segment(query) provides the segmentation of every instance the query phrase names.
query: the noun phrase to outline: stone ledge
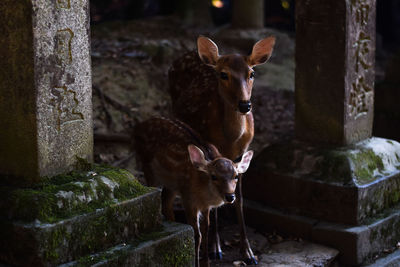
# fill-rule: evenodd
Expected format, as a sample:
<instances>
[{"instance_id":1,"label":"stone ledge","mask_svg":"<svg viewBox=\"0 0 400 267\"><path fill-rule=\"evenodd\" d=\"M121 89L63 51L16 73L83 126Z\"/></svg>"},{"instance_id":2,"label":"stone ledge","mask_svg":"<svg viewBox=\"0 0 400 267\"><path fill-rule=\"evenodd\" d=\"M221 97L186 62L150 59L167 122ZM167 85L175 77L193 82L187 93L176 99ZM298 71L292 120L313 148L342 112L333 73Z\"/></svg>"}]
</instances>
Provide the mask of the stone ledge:
<instances>
[{"instance_id":1,"label":"stone ledge","mask_svg":"<svg viewBox=\"0 0 400 267\"><path fill-rule=\"evenodd\" d=\"M384 218L378 218L365 225L357 226L329 223L312 219L302 216L295 215L265 206L259 203L248 200L244 201L245 216L247 220L247 224L256 228L264 230L266 229L275 230L294 235L315 242L332 247L340 251L339 258L340 262L350 265L359 265L371 261L376 255L380 255L385 250L394 247L400 239L400 210L396 209L390 210Z\"/></svg>"},{"instance_id":2,"label":"stone ledge","mask_svg":"<svg viewBox=\"0 0 400 267\"><path fill-rule=\"evenodd\" d=\"M0 243L0 261L18 265L47 266L73 260L89 253L93 253L127 240L134 240L138 234L152 231L161 224L160 202L160 190L142 187L127 171L120 170L112 177L106 174L112 170L108 169L98 173L88 172L87 181L83 181L79 178L71 181L68 175L69 182L65 183L63 177L59 176L53 179L51 185L47 184L37 189L17 189L8 194L6 198L2 200L2 217L0 221L0 233L2 237ZM89 199L97 199L102 199L91 206ZM65 187L77 189L74 191L63 189ZM66 198L59 192L65 192L69 196ZM19 195L20 192L29 193ZM133 199L122 200L129 197ZM104 181L101 186L99 181ZM62 200L62 205L57 204ZM4 203L9 203L8 208ZM15 196L26 196L19 198ZM30 206L24 208L25 204ZM35 220L33 216L38 216Z\"/></svg>"},{"instance_id":3,"label":"stone ledge","mask_svg":"<svg viewBox=\"0 0 400 267\"><path fill-rule=\"evenodd\" d=\"M381 138L371 138L351 146L339 148L325 148L313 147L303 143L293 142L282 144L272 145L261 152L253 162L243 181L243 189L245 197L275 207L284 209L297 214L334 222L357 225L364 223L369 217L395 205L400 201L400 146L398 142Z\"/></svg>"},{"instance_id":4,"label":"stone ledge","mask_svg":"<svg viewBox=\"0 0 400 267\"><path fill-rule=\"evenodd\" d=\"M106 251L81 258L80 260L60 265L60 267L81 266L158 266L194 266L194 247L193 230L191 226L177 223L164 222L161 230L143 235L136 241L132 243L130 242L118 245Z\"/></svg>"},{"instance_id":5,"label":"stone ledge","mask_svg":"<svg viewBox=\"0 0 400 267\"><path fill-rule=\"evenodd\" d=\"M116 168L94 165L91 171L73 172L53 177L47 181L38 184L33 187L28 188L0 187L0 193L2 197L0 203L0 216L8 220L30 222L52 223L70 218L83 213L88 213L147 193L153 190L140 184L131 173L125 170Z\"/></svg>"},{"instance_id":6,"label":"stone ledge","mask_svg":"<svg viewBox=\"0 0 400 267\"><path fill-rule=\"evenodd\" d=\"M375 262L369 265L364 266L367 267L396 267L400 266L400 250L398 250L384 257L379 259Z\"/></svg>"}]
</instances>

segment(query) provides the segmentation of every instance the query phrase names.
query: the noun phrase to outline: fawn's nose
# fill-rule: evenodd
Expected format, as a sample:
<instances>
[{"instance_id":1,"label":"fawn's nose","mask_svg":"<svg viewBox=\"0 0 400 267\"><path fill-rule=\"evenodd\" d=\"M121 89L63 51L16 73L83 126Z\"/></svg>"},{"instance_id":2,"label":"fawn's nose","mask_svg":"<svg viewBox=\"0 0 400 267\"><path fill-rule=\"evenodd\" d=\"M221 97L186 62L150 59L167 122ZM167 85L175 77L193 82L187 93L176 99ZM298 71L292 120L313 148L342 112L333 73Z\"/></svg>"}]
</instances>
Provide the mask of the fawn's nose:
<instances>
[{"instance_id":1,"label":"fawn's nose","mask_svg":"<svg viewBox=\"0 0 400 267\"><path fill-rule=\"evenodd\" d=\"M226 194L225 196L225 200L229 203L233 203L235 200L235 194Z\"/></svg>"},{"instance_id":2,"label":"fawn's nose","mask_svg":"<svg viewBox=\"0 0 400 267\"><path fill-rule=\"evenodd\" d=\"M248 113L251 109L252 106L251 101L241 101L243 100L239 101L238 108L240 112L244 114Z\"/></svg>"}]
</instances>

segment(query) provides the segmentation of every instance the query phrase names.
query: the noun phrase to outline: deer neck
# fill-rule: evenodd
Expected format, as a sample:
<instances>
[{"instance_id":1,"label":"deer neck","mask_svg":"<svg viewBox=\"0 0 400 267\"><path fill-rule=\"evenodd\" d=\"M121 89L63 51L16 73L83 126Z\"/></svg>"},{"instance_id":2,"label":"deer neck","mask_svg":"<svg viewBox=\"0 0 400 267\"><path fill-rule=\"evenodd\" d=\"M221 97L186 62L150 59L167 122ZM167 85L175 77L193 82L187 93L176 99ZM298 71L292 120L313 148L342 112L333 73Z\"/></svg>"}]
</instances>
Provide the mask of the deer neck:
<instances>
[{"instance_id":1,"label":"deer neck","mask_svg":"<svg viewBox=\"0 0 400 267\"><path fill-rule=\"evenodd\" d=\"M223 108L223 124L222 122L224 135L227 141L232 144L234 142L238 140L243 134L246 130L246 115L241 114L235 110L232 106L226 103L224 103Z\"/></svg>"}]
</instances>

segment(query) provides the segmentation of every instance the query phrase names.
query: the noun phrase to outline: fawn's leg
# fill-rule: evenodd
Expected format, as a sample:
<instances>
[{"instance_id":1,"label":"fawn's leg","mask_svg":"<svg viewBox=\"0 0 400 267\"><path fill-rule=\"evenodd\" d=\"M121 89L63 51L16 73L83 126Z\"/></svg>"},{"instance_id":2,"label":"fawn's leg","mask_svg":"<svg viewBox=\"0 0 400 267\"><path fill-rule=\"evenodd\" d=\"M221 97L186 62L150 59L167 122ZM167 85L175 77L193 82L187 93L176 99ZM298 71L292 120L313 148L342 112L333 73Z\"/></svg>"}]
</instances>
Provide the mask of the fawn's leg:
<instances>
[{"instance_id":1,"label":"fawn's leg","mask_svg":"<svg viewBox=\"0 0 400 267\"><path fill-rule=\"evenodd\" d=\"M201 247L201 251L200 249L201 255L200 266L204 267L208 267L209 266L208 249L208 241L209 225L210 221L209 219L210 209L207 209L203 211L202 212L203 217L200 223L201 234L202 238Z\"/></svg>"},{"instance_id":2,"label":"fawn's leg","mask_svg":"<svg viewBox=\"0 0 400 267\"><path fill-rule=\"evenodd\" d=\"M218 231L218 223L217 208L213 208L210 212L210 218L209 239L209 243L210 247L209 258L212 259L222 259L222 253Z\"/></svg>"},{"instance_id":3,"label":"fawn's leg","mask_svg":"<svg viewBox=\"0 0 400 267\"><path fill-rule=\"evenodd\" d=\"M183 198L183 201L187 223L191 225L192 226L194 231L195 245L195 267L199 267L199 257L200 245L202 238L199 227L198 212L198 211L193 209L187 205L184 204L188 202L186 202Z\"/></svg>"},{"instance_id":4,"label":"fawn's leg","mask_svg":"<svg viewBox=\"0 0 400 267\"><path fill-rule=\"evenodd\" d=\"M166 218L167 220L171 221L175 221L175 218L173 210L173 206L176 195L176 193L164 187L163 187L161 195L162 201L162 213Z\"/></svg>"},{"instance_id":5,"label":"fawn's leg","mask_svg":"<svg viewBox=\"0 0 400 267\"><path fill-rule=\"evenodd\" d=\"M240 174L236 189L236 193L237 197L235 202L237 217L239 223L240 231L240 251L244 259L245 263L249 265L253 264L257 265L258 263L254 256L253 252L252 251L247 237L244 219L243 212L243 207L242 186L242 174Z\"/></svg>"}]
</instances>

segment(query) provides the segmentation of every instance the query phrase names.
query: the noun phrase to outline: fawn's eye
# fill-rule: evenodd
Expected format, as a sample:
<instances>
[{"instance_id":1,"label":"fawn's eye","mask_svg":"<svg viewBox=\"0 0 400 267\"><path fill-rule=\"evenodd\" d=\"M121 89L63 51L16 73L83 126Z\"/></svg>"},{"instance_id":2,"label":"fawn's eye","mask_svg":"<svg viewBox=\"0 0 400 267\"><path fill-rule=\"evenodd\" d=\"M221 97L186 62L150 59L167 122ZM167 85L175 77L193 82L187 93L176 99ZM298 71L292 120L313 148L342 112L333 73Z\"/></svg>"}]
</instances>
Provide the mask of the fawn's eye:
<instances>
[{"instance_id":1,"label":"fawn's eye","mask_svg":"<svg viewBox=\"0 0 400 267\"><path fill-rule=\"evenodd\" d=\"M253 72L251 72L249 77L250 79L254 79L255 75L255 74L254 70Z\"/></svg>"},{"instance_id":2,"label":"fawn's eye","mask_svg":"<svg viewBox=\"0 0 400 267\"><path fill-rule=\"evenodd\" d=\"M215 175L211 175L211 179L215 181L216 179L217 181L217 177Z\"/></svg>"},{"instance_id":3,"label":"fawn's eye","mask_svg":"<svg viewBox=\"0 0 400 267\"><path fill-rule=\"evenodd\" d=\"M228 80L228 74L225 72L220 72L220 78L223 80Z\"/></svg>"},{"instance_id":4,"label":"fawn's eye","mask_svg":"<svg viewBox=\"0 0 400 267\"><path fill-rule=\"evenodd\" d=\"M239 178L238 174L237 177L236 175L234 179L237 181Z\"/></svg>"}]
</instances>

